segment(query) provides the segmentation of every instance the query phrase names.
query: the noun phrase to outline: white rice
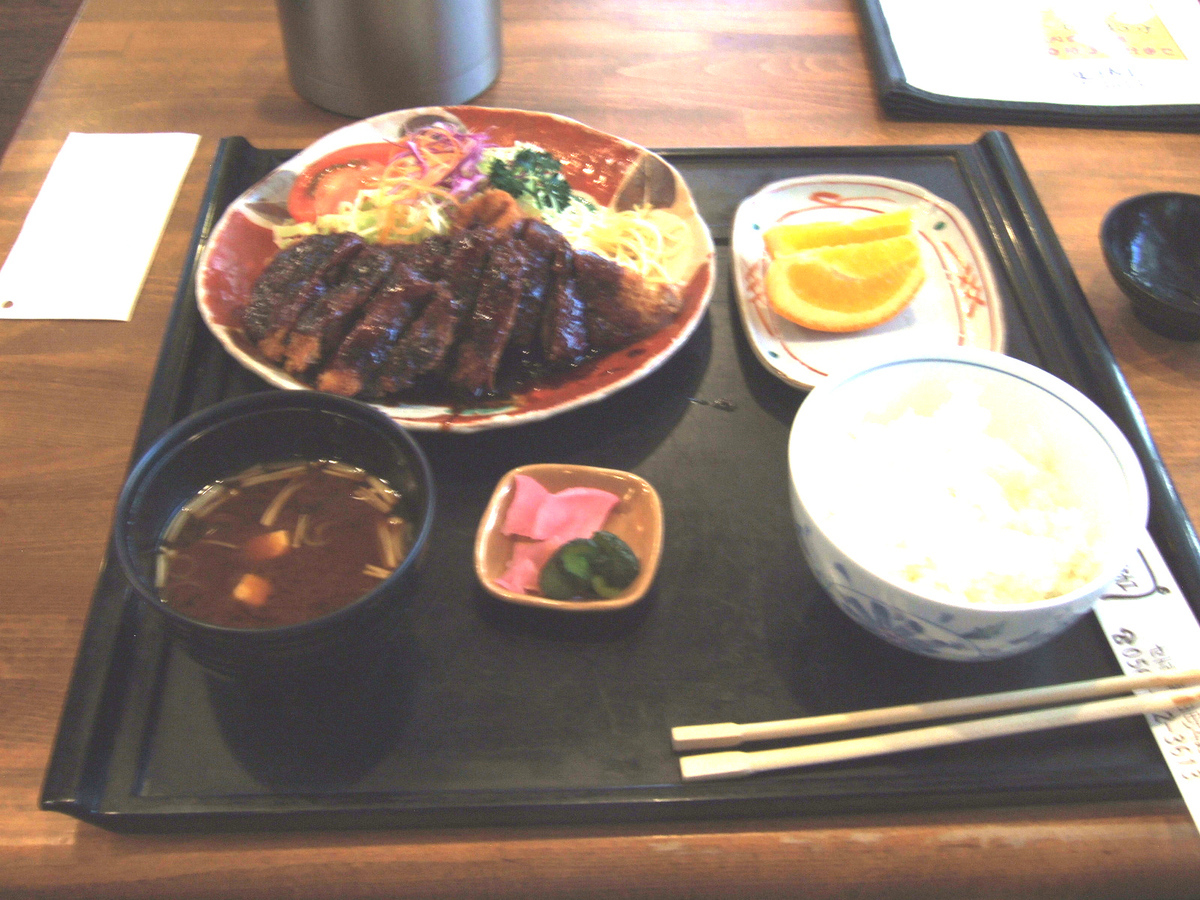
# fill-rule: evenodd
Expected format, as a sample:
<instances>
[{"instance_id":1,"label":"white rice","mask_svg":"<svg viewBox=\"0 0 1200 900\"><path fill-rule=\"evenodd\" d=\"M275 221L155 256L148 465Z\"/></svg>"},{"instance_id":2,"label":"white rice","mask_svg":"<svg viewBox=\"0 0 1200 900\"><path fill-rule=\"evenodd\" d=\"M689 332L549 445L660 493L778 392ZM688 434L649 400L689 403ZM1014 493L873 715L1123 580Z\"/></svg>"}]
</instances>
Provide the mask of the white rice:
<instances>
[{"instance_id":1,"label":"white rice","mask_svg":"<svg viewBox=\"0 0 1200 900\"><path fill-rule=\"evenodd\" d=\"M1072 494L1060 472L1067 463L1052 446L1027 447L1024 454L1008 441L987 432L992 415L980 402L975 386L954 385L949 399L926 416L908 409L890 421L861 423L829 457L845 468L823 527L839 545L873 572L922 594L981 603L1023 603L1058 597L1084 585L1100 574L1100 562L1091 550L1097 533L1096 514Z\"/></svg>"}]
</instances>

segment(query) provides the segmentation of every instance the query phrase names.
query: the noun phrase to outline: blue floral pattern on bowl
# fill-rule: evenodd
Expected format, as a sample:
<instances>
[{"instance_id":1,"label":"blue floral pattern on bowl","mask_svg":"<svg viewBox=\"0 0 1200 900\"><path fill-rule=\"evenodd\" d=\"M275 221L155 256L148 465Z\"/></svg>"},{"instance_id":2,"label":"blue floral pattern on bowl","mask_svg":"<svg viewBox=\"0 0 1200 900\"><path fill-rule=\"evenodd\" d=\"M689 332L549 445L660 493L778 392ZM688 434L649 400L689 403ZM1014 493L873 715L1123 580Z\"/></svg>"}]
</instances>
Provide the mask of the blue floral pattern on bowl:
<instances>
[{"instance_id":1,"label":"blue floral pattern on bowl","mask_svg":"<svg viewBox=\"0 0 1200 900\"><path fill-rule=\"evenodd\" d=\"M1145 525L1150 499L1137 457L1115 424L1084 395L1040 369L1001 354L964 348L879 361L864 370L849 370L816 385L797 412L789 440L790 501L801 548L812 572L838 608L857 624L895 646L925 656L958 661L991 660L1014 656L1044 643L1074 624L1127 569ZM1096 543L1106 553L1096 578L1059 598L1016 603L980 602L922 593L899 581L891 581L851 557L821 527L831 504L863 499L855 492L837 490L838 478L854 477L852 472L839 469L828 439L869 415L896 415L922 385L957 379L972 379L992 391L993 410L1020 409L1019 416L997 419L1018 434L1032 421L1045 445L1080 448L1069 458L1097 497L1095 519L1105 530ZM903 519L891 527L904 528Z\"/></svg>"},{"instance_id":2,"label":"blue floral pattern on bowl","mask_svg":"<svg viewBox=\"0 0 1200 900\"><path fill-rule=\"evenodd\" d=\"M1012 630L1011 621L997 621L984 624L972 620L969 609L960 614L949 610L940 610L936 616L928 617L902 611L895 603L888 603L850 585L847 578L839 583L829 581L818 573L818 580L837 606L852 620L897 647L926 656L964 660L984 660L1008 657L1043 643L1070 625L1078 616L1065 610L1051 618L1047 626L1015 634L1005 633ZM835 566L835 570L845 578L845 567Z\"/></svg>"}]
</instances>

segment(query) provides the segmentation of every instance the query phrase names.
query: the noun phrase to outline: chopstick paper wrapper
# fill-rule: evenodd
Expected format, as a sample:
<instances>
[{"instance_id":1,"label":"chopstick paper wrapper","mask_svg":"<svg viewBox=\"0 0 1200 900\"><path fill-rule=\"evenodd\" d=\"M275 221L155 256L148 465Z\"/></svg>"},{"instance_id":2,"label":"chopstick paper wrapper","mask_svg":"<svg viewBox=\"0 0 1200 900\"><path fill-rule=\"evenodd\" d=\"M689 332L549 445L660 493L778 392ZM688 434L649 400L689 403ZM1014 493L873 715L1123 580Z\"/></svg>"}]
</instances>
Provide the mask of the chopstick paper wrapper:
<instances>
[{"instance_id":1,"label":"chopstick paper wrapper","mask_svg":"<svg viewBox=\"0 0 1200 900\"><path fill-rule=\"evenodd\" d=\"M174 133L142 134L70 134L65 140L0 272L0 318L30 319L129 320L165 226L198 144L199 135ZM64 271L63 255L69 243L69 271Z\"/></svg>"},{"instance_id":2,"label":"chopstick paper wrapper","mask_svg":"<svg viewBox=\"0 0 1200 900\"><path fill-rule=\"evenodd\" d=\"M1131 676L1185 670L1200 666L1200 623L1154 541L1146 534L1141 544L1137 557L1123 572L1110 591L1096 603L1093 611L1122 670ZM1200 827L1200 705L1188 709L1160 711L1146 717L1151 733L1195 823Z\"/></svg>"},{"instance_id":3,"label":"chopstick paper wrapper","mask_svg":"<svg viewBox=\"0 0 1200 900\"><path fill-rule=\"evenodd\" d=\"M1200 702L1200 670L1137 676L1121 676L982 696L799 719L743 725L727 723L672 728L673 747L678 750L736 746L745 741L780 739L971 715L1099 697L1108 699L895 732L800 746L754 751L725 751L680 757L683 780L729 778L767 771L827 763L1068 726L1181 708ZM1150 691L1132 696L1109 696L1134 691ZM1176 689L1151 691L1164 686Z\"/></svg>"}]
</instances>

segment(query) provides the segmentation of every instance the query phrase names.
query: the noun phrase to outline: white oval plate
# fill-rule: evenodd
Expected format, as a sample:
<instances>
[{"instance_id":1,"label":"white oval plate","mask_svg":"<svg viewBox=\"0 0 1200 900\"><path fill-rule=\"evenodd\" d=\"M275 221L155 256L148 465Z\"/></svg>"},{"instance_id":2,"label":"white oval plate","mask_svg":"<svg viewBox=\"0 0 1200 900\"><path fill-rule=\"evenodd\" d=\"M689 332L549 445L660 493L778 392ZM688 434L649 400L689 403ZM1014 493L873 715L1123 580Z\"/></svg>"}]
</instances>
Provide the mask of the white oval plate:
<instances>
[{"instance_id":1,"label":"white oval plate","mask_svg":"<svg viewBox=\"0 0 1200 900\"><path fill-rule=\"evenodd\" d=\"M970 346L1004 352L1005 329L1000 297L988 259L969 221L958 208L915 184L883 177L859 175L823 175L793 178L771 183L740 203L733 222L731 248L737 299L742 321L756 355L767 369L793 386L809 389L833 371L862 365L877 356L934 350L950 346ZM780 317L768 305L764 282L766 255L762 235L766 229L781 222L846 221L905 208L911 209L927 278L912 301L897 317L875 328L844 334L823 333L804 328Z\"/></svg>"},{"instance_id":2,"label":"white oval plate","mask_svg":"<svg viewBox=\"0 0 1200 900\"><path fill-rule=\"evenodd\" d=\"M204 321L228 352L240 363L276 387L295 390L309 387L259 356L242 336L241 311L248 302L252 284L276 250L271 238L271 225L287 219L286 198L297 174L327 153L348 146L394 140L409 127L435 120L456 122L473 131L488 131L495 146L511 146L518 140L536 144L561 159L567 179L602 203L622 208L634 202L648 202L679 214L691 234L690 252L676 263L685 304L676 318L654 334L513 396L504 404L474 409L407 403L377 406L400 424L411 429L470 432L534 422L602 399L654 372L684 344L702 319L713 290L715 272L713 240L681 175L663 159L642 147L560 116L520 110L474 107L404 109L359 121L326 135L277 168L235 200L218 220L198 262L196 285L198 305Z\"/></svg>"}]
</instances>

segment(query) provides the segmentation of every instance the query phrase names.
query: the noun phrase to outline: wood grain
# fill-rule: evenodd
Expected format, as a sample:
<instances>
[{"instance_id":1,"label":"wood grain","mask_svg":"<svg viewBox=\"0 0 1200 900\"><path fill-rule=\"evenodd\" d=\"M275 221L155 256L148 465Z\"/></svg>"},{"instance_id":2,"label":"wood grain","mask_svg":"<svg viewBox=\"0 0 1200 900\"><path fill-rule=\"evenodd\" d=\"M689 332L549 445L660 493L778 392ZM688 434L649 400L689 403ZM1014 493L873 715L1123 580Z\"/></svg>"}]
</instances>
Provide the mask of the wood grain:
<instances>
[{"instance_id":1,"label":"wood grain","mask_svg":"<svg viewBox=\"0 0 1200 900\"><path fill-rule=\"evenodd\" d=\"M0 20L5 24L0 30L0 148L5 147L13 134L46 69L53 57L79 9L81 0L0 0Z\"/></svg>"},{"instance_id":2,"label":"wood grain","mask_svg":"<svg viewBox=\"0 0 1200 900\"><path fill-rule=\"evenodd\" d=\"M1194 898L1200 879L1200 837L1180 802L800 819L613 827L206 836L120 836L36 809L40 784L133 439L216 144L223 135L244 135L259 147L299 147L347 121L303 101L290 89L271 0L89 0L24 117L0 166L0 253L10 246L62 140L69 131L190 131L203 139L131 322L0 322L0 817L0 897L210 897L773 898ZM879 113L851 0L505 0L504 71L478 103L558 112L653 147L969 143L987 126L892 122ZM1200 136L1006 126L1142 409L1188 510L1200 510L1200 346L1160 338L1138 325L1104 266L1096 236L1106 209L1130 194L1163 189L1200 192ZM70 270L68 249L60 273L88 290L87 273Z\"/></svg>"}]
</instances>

